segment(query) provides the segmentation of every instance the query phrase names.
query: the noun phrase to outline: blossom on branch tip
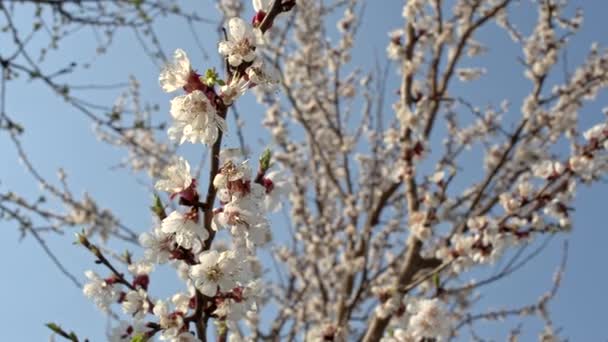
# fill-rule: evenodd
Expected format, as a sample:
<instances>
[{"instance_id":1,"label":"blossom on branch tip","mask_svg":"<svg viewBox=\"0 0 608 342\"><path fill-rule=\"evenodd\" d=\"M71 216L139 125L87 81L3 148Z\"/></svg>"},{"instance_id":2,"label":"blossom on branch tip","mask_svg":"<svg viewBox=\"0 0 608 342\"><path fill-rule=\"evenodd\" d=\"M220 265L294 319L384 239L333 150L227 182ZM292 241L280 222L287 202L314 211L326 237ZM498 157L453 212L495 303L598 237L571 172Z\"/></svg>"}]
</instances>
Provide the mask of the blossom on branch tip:
<instances>
[{"instance_id":1,"label":"blossom on branch tip","mask_svg":"<svg viewBox=\"0 0 608 342\"><path fill-rule=\"evenodd\" d=\"M238 67L244 62L251 62L256 58L255 49L255 35L251 26L240 18L234 17L229 20L228 25L228 40L220 42L218 47L219 53L227 57L230 65L234 67Z\"/></svg>"},{"instance_id":2,"label":"blossom on branch tip","mask_svg":"<svg viewBox=\"0 0 608 342\"><path fill-rule=\"evenodd\" d=\"M600 139L604 137L608 136L608 128L606 124L604 123L600 123L587 130L583 135L585 139L585 140L590 141L593 139Z\"/></svg>"},{"instance_id":3,"label":"blossom on branch tip","mask_svg":"<svg viewBox=\"0 0 608 342\"><path fill-rule=\"evenodd\" d=\"M84 295L92 300L102 311L107 312L110 305L117 302L120 297L120 285L102 278L93 271L90 270L85 272L85 276L89 279L89 283L84 285L83 290Z\"/></svg>"}]
</instances>

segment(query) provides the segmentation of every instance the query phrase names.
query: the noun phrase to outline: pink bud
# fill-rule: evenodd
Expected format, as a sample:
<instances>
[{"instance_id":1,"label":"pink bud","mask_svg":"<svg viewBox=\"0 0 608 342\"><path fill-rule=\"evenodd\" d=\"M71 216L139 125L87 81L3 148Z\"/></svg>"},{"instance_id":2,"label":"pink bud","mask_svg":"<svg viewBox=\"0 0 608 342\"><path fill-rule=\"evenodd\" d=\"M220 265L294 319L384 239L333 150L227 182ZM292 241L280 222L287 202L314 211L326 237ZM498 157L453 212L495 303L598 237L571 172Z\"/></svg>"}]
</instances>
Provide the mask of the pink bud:
<instances>
[{"instance_id":1,"label":"pink bud","mask_svg":"<svg viewBox=\"0 0 608 342\"><path fill-rule=\"evenodd\" d=\"M136 289L139 286L145 290L147 290L149 283L149 276L145 274L143 274L135 277L133 281L133 285Z\"/></svg>"},{"instance_id":2,"label":"pink bud","mask_svg":"<svg viewBox=\"0 0 608 342\"><path fill-rule=\"evenodd\" d=\"M254 27L258 27L263 21L267 13L261 10L257 12L252 19L252 26Z\"/></svg>"}]
</instances>

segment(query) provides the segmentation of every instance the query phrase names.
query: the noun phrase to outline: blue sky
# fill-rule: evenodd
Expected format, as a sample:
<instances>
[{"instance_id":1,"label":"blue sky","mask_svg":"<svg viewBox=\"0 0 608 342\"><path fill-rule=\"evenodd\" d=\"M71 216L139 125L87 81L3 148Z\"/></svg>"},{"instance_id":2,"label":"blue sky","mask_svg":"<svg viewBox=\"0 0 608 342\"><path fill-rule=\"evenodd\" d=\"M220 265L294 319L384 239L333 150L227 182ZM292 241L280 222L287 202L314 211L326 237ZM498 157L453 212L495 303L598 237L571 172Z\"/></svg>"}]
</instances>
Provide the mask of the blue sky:
<instances>
[{"instance_id":1,"label":"blue sky","mask_svg":"<svg viewBox=\"0 0 608 342\"><path fill-rule=\"evenodd\" d=\"M68 171L70 183L75 194L91 193L103 207L110 208L129 226L140 232L150 230L152 223L148 210L150 195L136 180L148 181L145 175L110 169L124 157L123 152L97 142L89 121L54 95L42 83L19 80L11 83L8 89L7 113L26 127L23 143L40 172L52 180L60 166ZM562 241L568 239L570 247L567 272L557 298L551 305L554 321L572 341L606 340L604 307L608 307L608 297L603 294L608 284L608 277L601 253L608 238L602 211L605 206L606 183L599 183L591 187L580 185L575 207L573 232L569 236L556 236L544 254L503 284L486 288L478 309L520 306L536 299L550 287L552 276L559 263ZM95 341L104 340L105 318L54 266L30 236L19 242L19 234L14 223L1 221L0 226L4 234L0 244L0 252L4 273L0 294L0 320L3 324L3 340L41 341L50 335L43 323L53 321ZM161 92L157 83L158 69L137 45L131 30L117 36L107 54L94 59L93 68L81 69L69 76L69 81L76 84L125 82L130 74L140 79L142 98L161 106L158 121L166 120L169 96ZM456 91L469 97L481 106L509 98L514 99L513 108L519 108L521 98L529 89L516 57L520 55L506 36L492 24L476 38L491 46L491 53L480 61L490 72L479 82L458 86ZM400 1L375 2L368 2L358 41L362 46L355 51L353 64L372 68L376 57L384 56L388 30L401 25ZM156 27L162 47L168 55L177 47L186 50L198 70L219 65L215 52L216 36L214 25L198 24L194 26L211 58L205 60L184 22L163 18ZM591 41L608 46L604 28L608 2L579 0L572 3L583 8L586 17L581 33L574 37L568 53L570 67L582 61ZM33 198L39 193L38 186L20 164L6 134L0 134L0 154L5 162L0 168L0 191L12 189ZM50 70L76 59L78 63L92 61L96 45L90 32L82 32L61 43L59 51L52 51L46 64ZM72 232L68 231L65 236L48 235L47 242L69 269L84 281L84 269L98 269L87 252L73 244ZM247 96L239 106L247 124L244 133L254 151L259 151L269 140L259 132L263 108L256 104L252 96ZM170 271L162 270L153 279L151 290L158 298L168 295L178 285ZM582 128L603 120L600 110L607 102L605 93L581 112ZM507 330L517 325L518 320L510 320L507 325L487 325L479 331L487 338L503 340ZM99 103L112 104L118 95L118 91L91 91L81 93ZM525 26L535 18L527 5L522 5L513 16ZM185 146L179 152L195 162L202 153L202 146ZM533 319L523 326L525 341L536 336L540 327ZM210 1L194 3L199 13L214 13L215 9ZM30 26L30 17L24 12L16 18L19 25ZM7 35L0 36L0 55L6 54ZM236 136L231 135L224 146L236 146ZM281 218L275 217L275 227L281 229ZM479 177L472 169L470 177ZM115 243L116 248L126 247Z\"/></svg>"}]
</instances>

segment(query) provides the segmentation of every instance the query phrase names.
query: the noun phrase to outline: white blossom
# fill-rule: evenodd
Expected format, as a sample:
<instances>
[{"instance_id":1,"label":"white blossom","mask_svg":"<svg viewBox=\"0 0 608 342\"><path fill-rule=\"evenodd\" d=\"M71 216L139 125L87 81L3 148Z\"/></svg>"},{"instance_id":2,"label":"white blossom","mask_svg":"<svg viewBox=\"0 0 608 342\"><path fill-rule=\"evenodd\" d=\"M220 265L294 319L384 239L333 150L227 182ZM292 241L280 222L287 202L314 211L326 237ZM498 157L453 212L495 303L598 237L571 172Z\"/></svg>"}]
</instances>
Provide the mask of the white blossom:
<instances>
[{"instance_id":1,"label":"white blossom","mask_svg":"<svg viewBox=\"0 0 608 342\"><path fill-rule=\"evenodd\" d=\"M134 337L143 333L147 330L144 323L141 321L132 322L120 321L119 325L112 328L109 335L109 342L131 342Z\"/></svg>"},{"instance_id":2,"label":"white blossom","mask_svg":"<svg viewBox=\"0 0 608 342\"><path fill-rule=\"evenodd\" d=\"M150 309L150 303L149 303L147 291L141 288L137 290L132 290L126 293L125 297L122 303L122 308L125 313L133 316L136 320L140 320L147 314Z\"/></svg>"},{"instance_id":3,"label":"white blossom","mask_svg":"<svg viewBox=\"0 0 608 342\"><path fill-rule=\"evenodd\" d=\"M246 229L252 226L266 222L264 217L258 206L261 202L253 204L249 197L241 199L236 199L224 205L222 211L217 214L216 223L223 227L230 226Z\"/></svg>"},{"instance_id":4,"label":"white blossom","mask_svg":"<svg viewBox=\"0 0 608 342\"><path fill-rule=\"evenodd\" d=\"M561 175L565 170L564 166L560 162L556 162L548 160L545 160L533 166L533 172L535 176L540 178L547 179L557 176Z\"/></svg>"},{"instance_id":5,"label":"white blossom","mask_svg":"<svg viewBox=\"0 0 608 342\"><path fill-rule=\"evenodd\" d=\"M251 62L256 58L255 49L255 43L256 39L252 27L246 22L240 18L234 17L229 20L228 25L228 40L219 43L219 53L227 57L230 65L237 67L244 62Z\"/></svg>"},{"instance_id":6,"label":"white blossom","mask_svg":"<svg viewBox=\"0 0 608 342\"><path fill-rule=\"evenodd\" d=\"M171 193L178 193L183 191L189 187L192 183L192 177L190 173L190 166L187 160L181 157L179 157L174 163L170 165L164 170L163 175L164 178L157 181L154 188Z\"/></svg>"},{"instance_id":7,"label":"white blossom","mask_svg":"<svg viewBox=\"0 0 608 342\"><path fill-rule=\"evenodd\" d=\"M191 293L188 294L184 293L178 293L172 296L171 300L174 306L175 306L175 310L179 312L186 313L188 312L191 298L195 295L194 293L194 289L192 289Z\"/></svg>"},{"instance_id":8,"label":"white blossom","mask_svg":"<svg viewBox=\"0 0 608 342\"><path fill-rule=\"evenodd\" d=\"M150 233L142 233L139 237L139 242L144 248L144 255L145 259L158 264L166 263L169 259L175 243L173 233L164 233L161 227L157 227Z\"/></svg>"},{"instance_id":9,"label":"white blossom","mask_svg":"<svg viewBox=\"0 0 608 342\"><path fill-rule=\"evenodd\" d=\"M202 143L208 145L212 145L217 139L220 132L225 132L227 128L225 120L217 114L216 110L207 97L201 90L195 90L188 94L176 97L171 102L171 114L174 120L173 126L168 129L168 134L171 140L175 140L182 144L187 141L191 143Z\"/></svg>"},{"instance_id":10,"label":"white blossom","mask_svg":"<svg viewBox=\"0 0 608 342\"><path fill-rule=\"evenodd\" d=\"M409 322L409 327L408 329L412 336L418 340L425 338L434 338L441 341L448 337L450 330L450 319L446 310L441 302L437 299L421 299L412 305L408 306L408 310L413 314Z\"/></svg>"},{"instance_id":11,"label":"white blossom","mask_svg":"<svg viewBox=\"0 0 608 342\"><path fill-rule=\"evenodd\" d=\"M270 9L270 5L272 4L272 0L253 0L252 3L253 3L253 7L255 12L261 12L259 11L268 12Z\"/></svg>"},{"instance_id":12,"label":"white blossom","mask_svg":"<svg viewBox=\"0 0 608 342\"><path fill-rule=\"evenodd\" d=\"M217 188L226 188L230 182L234 182L239 180L248 181L251 179L252 170L247 160L237 164L230 160L224 164L217 175L213 178L213 185Z\"/></svg>"},{"instance_id":13,"label":"white blossom","mask_svg":"<svg viewBox=\"0 0 608 342\"><path fill-rule=\"evenodd\" d=\"M145 261L139 261L137 262L132 262L128 267L129 272L134 275L136 276L141 275L147 275L151 273L154 269L154 265L152 263Z\"/></svg>"},{"instance_id":14,"label":"white blossom","mask_svg":"<svg viewBox=\"0 0 608 342\"><path fill-rule=\"evenodd\" d=\"M176 311L170 312L168 303L162 300L157 300L153 309L153 314L157 317L159 324L162 329L160 335L160 340L175 342L179 341L178 337L182 334L182 329L184 326L184 312Z\"/></svg>"},{"instance_id":15,"label":"white blossom","mask_svg":"<svg viewBox=\"0 0 608 342\"><path fill-rule=\"evenodd\" d=\"M234 277L234 273L236 270L236 262L233 255L228 252L222 252L220 253L215 250L211 250L200 253L199 260L199 264L192 266L190 274L195 286L205 295L211 297L215 296L219 288L221 292L230 291L236 284Z\"/></svg>"},{"instance_id":16,"label":"white blossom","mask_svg":"<svg viewBox=\"0 0 608 342\"><path fill-rule=\"evenodd\" d=\"M169 234L175 234L175 242L180 246L186 249L190 249L199 250L203 242L208 238L209 234L201 222L197 222L187 215L185 215L177 211L173 211L162 221L161 228L162 232Z\"/></svg>"},{"instance_id":17,"label":"white blossom","mask_svg":"<svg viewBox=\"0 0 608 342\"><path fill-rule=\"evenodd\" d=\"M243 9L243 5L242 1L238 0L219 0L217 6L218 8L224 16L225 17L230 17L239 16Z\"/></svg>"},{"instance_id":18,"label":"white blossom","mask_svg":"<svg viewBox=\"0 0 608 342\"><path fill-rule=\"evenodd\" d=\"M187 331L185 332L183 332L176 336L171 339L171 342L200 342L201 340L196 337L191 333Z\"/></svg>"},{"instance_id":19,"label":"white blossom","mask_svg":"<svg viewBox=\"0 0 608 342\"><path fill-rule=\"evenodd\" d=\"M397 61L405 56L405 49L402 44L401 40L404 35L404 30L400 29L389 32L390 41L386 49L386 52L389 59Z\"/></svg>"},{"instance_id":20,"label":"white blossom","mask_svg":"<svg viewBox=\"0 0 608 342\"><path fill-rule=\"evenodd\" d=\"M594 126L586 131L583 135L586 140L589 141L593 139L600 139L608 135L607 125L605 123L601 123Z\"/></svg>"},{"instance_id":21,"label":"white blossom","mask_svg":"<svg viewBox=\"0 0 608 342\"><path fill-rule=\"evenodd\" d=\"M266 194L264 203L266 211L273 212L279 210L282 206L281 201L285 199L292 189L290 182L288 181L280 171L271 171L264 177L263 181L263 185L265 188L265 192Z\"/></svg>"},{"instance_id":22,"label":"white blossom","mask_svg":"<svg viewBox=\"0 0 608 342\"><path fill-rule=\"evenodd\" d=\"M581 155L575 155L569 158L569 165L572 171L578 174L584 178L588 178L593 172L594 164L593 160L587 156Z\"/></svg>"},{"instance_id":23,"label":"white blossom","mask_svg":"<svg viewBox=\"0 0 608 342\"><path fill-rule=\"evenodd\" d=\"M220 96L224 104L229 105L233 103L237 99L245 93L251 84L251 81L242 77L240 78L235 78L220 88Z\"/></svg>"},{"instance_id":24,"label":"white blossom","mask_svg":"<svg viewBox=\"0 0 608 342\"><path fill-rule=\"evenodd\" d=\"M393 332L392 336L385 336L379 341L382 342L418 342L418 339L417 339L411 335L407 329L401 328L396 328Z\"/></svg>"},{"instance_id":25,"label":"white blossom","mask_svg":"<svg viewBox=\"0 0 608 342\"><path fill-rule=\"evenodd\" d=\"M165 92L171 92L184 87L187 83L193 72L189 59L185 52L178 48L174 53L174 60L173 64L167 65L161 72L159 79L160 85Z\"/></svg>"},{"instance_id":26,"label":"white blossom","mask_svg":"<svg viewBox=\"0 0 608 342\"><path fill-rule=\"evenodd\" d=\"M272 65L267 62L262 58L257 58L252 65L247 68L246 72L250 81L254 84L263 88L267 90L273 90L278 85L279 81L278 71Z\"/></svg>"},{"instance_id":27,"label":"white blossom","mask_svg":"<svg viewBox=\"0 0 608 342\"><path fill-rule=\"evenodd\" d=\"M256 303L259 299L262 290L259 281L254 281L244 287L240 287L233 289L233 296L225 299L220 303L214 313L220 317L222 317L231 322L235 323L244 318L249 311L256 310Z\"/></svg>"},{"instance_id":28,"label":"white blossom","mask_svg":"<svg viewBox=\"0 0 608 342\"><path fill-rule=\"evenodd\" d=\"M100 277L94 272L89 270L85 272L85 276L89 279L88 283L84 285L83 290L84 295L93 301L99 308L101 310L105 312L109 310L110 305L117 302L120 296L120 285L114 283L110 283L104 279Z\"/></svg>"},{"instance_id":29,"label":"white blossom","mask_svg":"<svg viewBox=\"0 0 608 342\"><path fill-rule=\"evenodd\" d=\"M502 193L499 197L500 204L501 204L505 211L506 212L510 214L514 213L514 212L520 208L521 204L520 200L508 193Z\"/></svg>"},{"instance_id":30,"label":"white blossom","mask_svg":"<svg viewBox=\"0 0 608 342\"><path fill-rule=\"evenodd\" d=\"M418 211L420 212L415 212L410 215L409 223L411 232L419 239L423 241L429 239L432 234L431 229L427 222L427 213Z\"/></svg>"}]
</instances>

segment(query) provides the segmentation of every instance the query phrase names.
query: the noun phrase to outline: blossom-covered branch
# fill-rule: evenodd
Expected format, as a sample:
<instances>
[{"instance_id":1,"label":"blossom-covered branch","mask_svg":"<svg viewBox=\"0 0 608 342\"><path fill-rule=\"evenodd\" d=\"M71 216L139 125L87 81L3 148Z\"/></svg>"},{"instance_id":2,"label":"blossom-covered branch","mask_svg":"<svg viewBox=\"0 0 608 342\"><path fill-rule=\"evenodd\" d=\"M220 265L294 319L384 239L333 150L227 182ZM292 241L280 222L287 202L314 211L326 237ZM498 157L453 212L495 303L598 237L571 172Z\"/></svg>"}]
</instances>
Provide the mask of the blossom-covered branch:
<instances>
[{"instance_id":1,"label":"blossom-covered branch","mask_svg":"<svg viewBox=\"0 0 608 342\"><path fill-rule=\"evenodd\" d=\"M541 340L557 340L559 333L550 317L549 302L555 298L565 269L566 252L552 287L536 302L480 311L479 294L490 286L506 280L543 252L554 236L570 234L577 186L601 181L608 170L608 122L605 115L591 125L578 116L608 85L608 51L594 44L583 61L572 66L562 57L582 23L582 11L570 11L566 0L546 0L523 3L510 0L404 0L398 26L372 43L386 42L386 53L374 66L360 65L356 54L367 54L370 43L360 36L368 8L395 7L389 2L354 0L253 0L250 7L238 0L216 0L221 20L217 45L219 64L190 59L188 48L174 50L172 60L165 58L151 23L155 17L171 13L189 22L207 22L203 17L168 8L164 1L138 1L93 7L81 3L41 1L64 21L97 27L126 27L150 33L142 47L162 67L159 80L161 90L176 94L170 101L166 124L150 119L155 106L146 104L139 82L131 78L114 106L97 106L67 90L54 73L41 70L27 51L28 41L13 22L11 10L0 1L0 9L20 59L0 53L3 74L0 128L8 133L25 167L46 194L66 207L64 213L40 200L6 191L0 192L0 215L18 223L24 235L61 232L64 227L84 227L78 241L93 254L105 273L87 271L83 293L114 319L110 341L208 341L213 326L218 341L444 341L463 337L468 332L476 340L480 321L536 314L544 324ZM134 231L89 196L74 196L63 171L55 182L40 174L20 143L24 128L4 109L6 82L17 72L26 73L52 90L94 123L99 137L109 144L128 148L128 157L121 165L147 172L153 183L153 229L137 237ZM513 42L510 50L501 46L498 53L515 50L525 87L509 95L497 86L498 104L476 93L495 72L478 57L493 53L498 43L483 40L492 23ZM152 294L156 267L173 267L183 286L164 299ZM142 257L116 256L103 243L119 238L142 246ZM247 105L248 127L231 117L234 108L251 92L266 113L257 115L254 106ZM272 143L265 151L245 151L251 140L257 120L267 129ZM191 144L205 151L206 171L202 177L178 147ZM512 20L518 12L535 10L538 15L531 26ZM238 146L227 146L240 127ZM57 335L70 338L70 333L57 330ZM63 273L79 284L57 261ZM167 133L168 143L155 135ZM125 315L113 314L119 306ZM115 13L123 5L126 14ZM110 109L105 116L95 111Z\"/></svg>"}]
</instances>

